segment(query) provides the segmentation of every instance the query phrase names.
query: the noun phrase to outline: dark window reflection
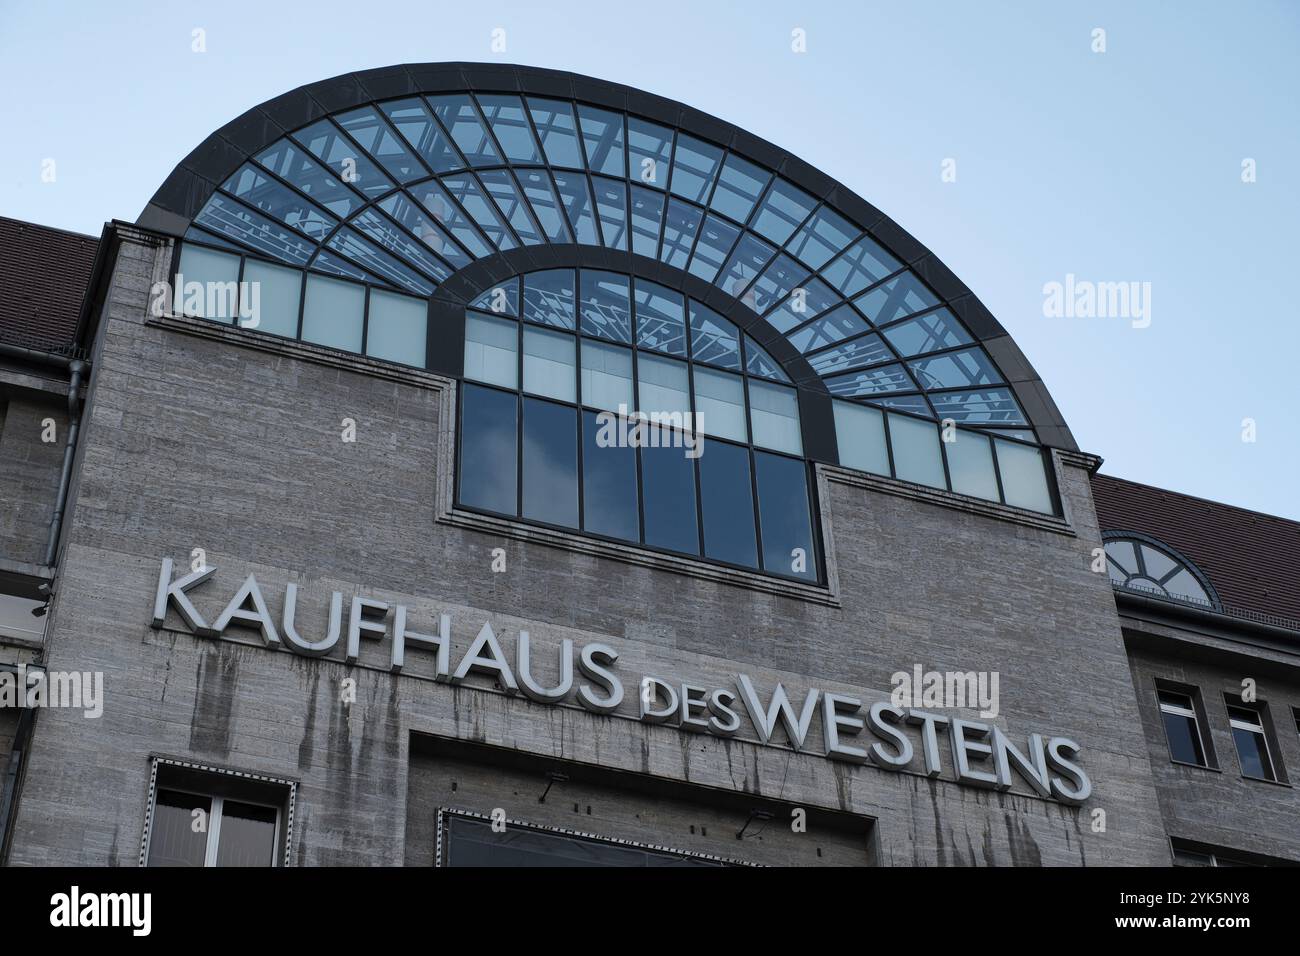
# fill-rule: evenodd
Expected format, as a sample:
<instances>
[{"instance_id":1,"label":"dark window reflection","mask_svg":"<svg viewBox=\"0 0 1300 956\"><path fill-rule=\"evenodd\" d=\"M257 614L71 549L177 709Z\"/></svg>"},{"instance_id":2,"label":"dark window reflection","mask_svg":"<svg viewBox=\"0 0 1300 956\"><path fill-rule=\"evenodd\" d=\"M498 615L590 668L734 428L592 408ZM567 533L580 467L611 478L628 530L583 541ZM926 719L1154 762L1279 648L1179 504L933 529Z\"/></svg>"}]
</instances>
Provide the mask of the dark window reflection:
<instances>
[{"instance_id":1,"label":"dark window reflection","mask_svg":"<svg viewBox=\"0 0 1300 956\"><path fill-rule=\"evenodd\" d=\"M653 546L694 554L699 554L695 491L694 461L686 457L686 449L679 447L641 448L646 543ZM664 428L660 433L660 444L671 440L671 432Z\"/></svg>"},{"instance_id":2,"label":"dark window reflection","mask_svg":"<svg viewBox=\"0 0 1300 956\"><path fill-rule=\"evenodd\" d=\"M277 811L273 808L225 800L223 804L218 844L216 866L223 867L255 866L262 867L274 865Z\"/></svg>"},{"instance_id":3,"label":"dark window reflection","mask_svg":"<svg viewBox=\"0 0 1300 956\"><path fill-rule=\"evenodd\" d=\"M158 789L149 841L148 865L152 867L202 867L205 863L212 800L205 796L164 789Z\"/></svg>"},{"instance_id":4,"label":"dark window reflection","mask_svg":"<svg viewBox=\"0 0 1300 956\"><path fill-rule=\"evenodd\" d=\"M462 404L460 490L460 501L467 506L513 515L517 513L516 480L517 399L515 395L465 383Z\"/></svg>"},{"instance_id":5,"label":"dark window reflection","mask_svg":"<svg viewBox=\"0 0 1300 956\"><path fill-rule=\"evenodd\" d=\"M806 467L803 461L755 451L756 476L760 515L764 567L768 572L812 580L816 580L816 564L811 532Z\"/></svg>"},{"instance_id":6,"label":"dark window reflection","mask_svg":"<svg viewBox=\"0 0 1300 956\"><path fill-rule=\"evenodd\" d=\"M636 452L634 448L619 446L608 439L617 438L618 422L605 427L606 446L602 448L597 439L603 431L596 412L584 412L584 442L583 451L584 527L591 532L632 541L639 541L639 523L637 493Z\"/></svg>"},{"instance_id":7,"label":"dark window reflection","mask_svg":"<svg viewBox=\"0 0 1300 956\"><path fill-rule=\"evenodd\" d=\"M699 462L705 555L714 559L756 568L758 563L754 526L754 515L750 484L749 451L745 448L709 438L705 443Z\"/></svg>"},{"instance_id":8,"label":"dark window reflection","mask_svg":"<svg viewBox=\"0 0 1300 956\"><path fill-rule=\"evenodd\" d=\"M577 438L575 409L535 399L524 399L523 463L523 512L525 517L552 524L574 527L578 526Z\"/></svg>"}]
</instances>

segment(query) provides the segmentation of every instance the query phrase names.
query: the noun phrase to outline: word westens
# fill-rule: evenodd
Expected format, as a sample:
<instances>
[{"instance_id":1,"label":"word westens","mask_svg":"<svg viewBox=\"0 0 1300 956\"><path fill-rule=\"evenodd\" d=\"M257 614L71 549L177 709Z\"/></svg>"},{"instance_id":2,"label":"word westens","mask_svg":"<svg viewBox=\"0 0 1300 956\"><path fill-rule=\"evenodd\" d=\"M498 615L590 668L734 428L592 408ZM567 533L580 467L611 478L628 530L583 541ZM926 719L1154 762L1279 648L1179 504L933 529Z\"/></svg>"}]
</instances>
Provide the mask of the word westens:
<instances>
[{"instance_id":1,"label":"word westens","mask_svg":"<svg viewBox=\"0 0 1300 956\"><path fill-rule=\"evenodd\" d=\"M1067 738L1031 734L1023 751L998 726L879 700L868 705L856 697L810 688L797 708L779 681L767 701L748 675L738 674L734 685L714 688L646 675L637 682L635 715L639 720L722 737L736 737L746 719L762 744L772 744L780 727L793 750L805 752L815 716L820 712L824 757L899 772L919 762L926 777L940 777L945 769L939 739L947 737L952 776L961 784L1007 791L1015 773L1037 795L1077 806L1091 794L1091 780L1075 760L1081 747ZM301 633L297 624L298 585L286 583L278 625L253 574L249 574L211 625L202 617L187 595L215 575L216 567L205 567L174 579L172 560L162 559L151 626L163 628L169 608L174 608L192 634L218 638L232 625L259 631L264 645L318 658L332 652L342 640L346 664L358 662L362 639L390 642L390 670L402 671L408 648L433 655L435 680L459 684L475 673L491 676L501 690L545 704L575 703L594 714L612 714L625 704L626 687L614 668L620 654L607 644L592 641L576 652L572 640L561 641L554 684L542 684L533 673L534 646L528 631L520 630L510 656L487 621L453 668L450 616L440 615L437 634L419 633L408 627L408 607L357 596L352 597L345 630L342 592L332 591L326 634L315 641ZM875 740L858 746L850 742L868 729Z\"/></svg>"}]
</instances>

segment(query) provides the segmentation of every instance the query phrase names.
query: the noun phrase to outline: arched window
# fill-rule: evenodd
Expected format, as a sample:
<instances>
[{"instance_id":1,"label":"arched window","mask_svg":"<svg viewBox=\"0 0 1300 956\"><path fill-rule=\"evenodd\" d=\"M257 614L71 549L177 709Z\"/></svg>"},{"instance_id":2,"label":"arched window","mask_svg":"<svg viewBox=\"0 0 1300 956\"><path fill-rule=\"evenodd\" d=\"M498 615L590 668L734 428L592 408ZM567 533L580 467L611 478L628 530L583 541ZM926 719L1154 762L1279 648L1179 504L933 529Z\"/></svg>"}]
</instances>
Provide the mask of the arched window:
<instances>
[{"instance_id":1,"label":"arched window","mask_svg":"<svg viewBox=\"0 0 1300 956\"><path fill-rule=\"evenodd\" d=\"M466 310L464 385L461 400L459 506L793 578L818 580L809 471L803 453L797 394L787 375L765 350L717 312L677 291L638 276L582 267L531 272L487 288Z\"/></svg>"},{"instance_id":2,"label":"arched window","mask_svg":"<svg viewBox=\"0 0 1300 956\"><path fill-rule=\"evenodd\" d=\"M1198 568L1171 548L1147 536L1126 532L1108 532L1103 535L1109 577L1115 586L1215 608L1220 608L1218 597L1209 581Z\"/></svg>"}]
</instances>

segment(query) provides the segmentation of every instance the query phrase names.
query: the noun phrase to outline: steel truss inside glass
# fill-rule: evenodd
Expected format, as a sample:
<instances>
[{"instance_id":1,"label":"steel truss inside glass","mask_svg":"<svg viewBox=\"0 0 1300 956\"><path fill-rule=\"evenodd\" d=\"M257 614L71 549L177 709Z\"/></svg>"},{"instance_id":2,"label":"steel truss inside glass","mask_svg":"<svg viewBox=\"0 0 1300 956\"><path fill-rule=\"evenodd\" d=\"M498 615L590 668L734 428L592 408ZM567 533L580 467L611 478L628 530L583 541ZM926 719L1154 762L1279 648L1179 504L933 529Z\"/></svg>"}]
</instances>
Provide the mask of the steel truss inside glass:
<instances>
[{"instance_id":1,"label":"steel truss inside glass","mask_svg":"<svg viewBox=\"0 0 1300 956\"><path fill-rule=\"evenodd\" d=\"M427 297L452 274L478 259L522 246L572 243L623 250L656 259L714 284L737 299L785 336L839 398L992 430L1033 441L1033 432L1004 377L973 335L922 280L856 224L779 175L719 145L640 117L567 100L511 94L448 93L387 100L323 117L275 142L229 176L194 219L188 238L238 248L325 276L357 280L399 293Z\"/></svg>"}]
</instances>

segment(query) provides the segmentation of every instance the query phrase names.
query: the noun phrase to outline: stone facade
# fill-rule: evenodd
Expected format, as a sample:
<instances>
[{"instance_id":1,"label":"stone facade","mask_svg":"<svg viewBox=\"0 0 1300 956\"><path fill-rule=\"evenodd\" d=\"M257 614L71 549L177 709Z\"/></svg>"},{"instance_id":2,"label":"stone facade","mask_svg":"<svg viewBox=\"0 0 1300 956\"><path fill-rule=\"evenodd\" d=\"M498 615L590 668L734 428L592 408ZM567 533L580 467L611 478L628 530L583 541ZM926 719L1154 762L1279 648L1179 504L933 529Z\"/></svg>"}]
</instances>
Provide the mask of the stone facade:
<instances>
[{"instance_id":1,"label":"stone facade","mask_svg":"<svg viewBox=\"0 0 1300 956\"><path fill-rule=\"evenodd\" d=\"M153 754L297 781L292 863L425 865L431 861L431 819L440 800L463 799L465 809L584 830L536 804L546 778L516 768L496 774L423 754L426 739L465 741L619 774L620 785L592 779L556 795L554 807L594 805L610 825L680 849L746 858L746 843L731 838L721 854L717 834L746 821L710 803L709 794L742 794L762 805L867 821L872 838L855 843L830 825L818 854L792 836L768 834L754 862L984 865L1168 864L1170 857L1147 742L1110 586L1088 567L1099 539L1086 470L1071 456L1056 456L1064 520L1034 520L939 493L887 492L838 468L819 468L823 532L833 585L816 596L746 586L691 571L690 561L666 567L440 518L439 477L446 477L453 381L190 320L148 316L149 285L167 274L172 248L127 238L120 246L95 355L94 377L45 653L49 669L105 672L105 714L93 722L71 709L39 714L10 853L13 864L133 865L139 857ZM874 701L888 696L891 673L913 669L1000 672L1001 711L993 722L1022 744L1030 731L1073 738L1095 789L1082 808L1042 799L1020 784L1005 794L955 784L945 742L942 778L828 761L817 715L806 752L795 752L781 734L763 746L747 723L731 741L637 721L634 683L618 713L608 717L504 694L478 677L458 687L429 681L427 656L415 652L402 675L389 671L387 646L364 641L360 660L312 659L262 646L251 631L218 639L190 634L173 611L161 630L149 626L161 557L189 566L196 548L218 573L191 596L210 622L249 573L255 573L278 621L285 582L299 583L302 630L319 633L331 589L409 606L414 630L433 632L440 613L451 613L455 661L486 620L511 648L520 628L530 631L544 669L562 638L611 644L626 682L644 673L714 687L747 673L766 695L779 680L797 703L811 686ZM655 826L635 826L636 804L664 783L693 786L661 804ZM507 571L490 570L495 548L505 549ZM356 442L342 441L344 418L356 421ZM341 690L355 680L355 702Z\"/></svg>"}]
</instances>

